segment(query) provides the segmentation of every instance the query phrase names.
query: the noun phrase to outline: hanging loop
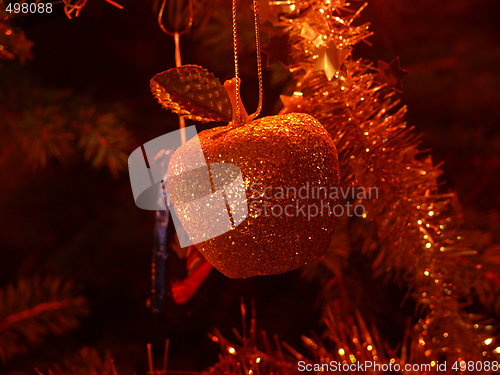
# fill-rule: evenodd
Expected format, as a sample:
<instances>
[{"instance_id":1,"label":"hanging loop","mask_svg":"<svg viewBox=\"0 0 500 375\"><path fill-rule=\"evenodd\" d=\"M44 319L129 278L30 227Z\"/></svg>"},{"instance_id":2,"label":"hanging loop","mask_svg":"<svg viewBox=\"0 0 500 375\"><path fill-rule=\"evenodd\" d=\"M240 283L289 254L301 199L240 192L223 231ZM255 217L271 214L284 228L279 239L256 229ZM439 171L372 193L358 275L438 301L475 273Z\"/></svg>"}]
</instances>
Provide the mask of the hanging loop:
<instances>
[{"instance_id":1,"label":"hanging loop","mask_svg":"<svg viewBox=\"0 0 500 375\"><path fill-rule=\"evenodd\" d=\"M259 87L259 97L258 106L256 112L249 116L249 121L251 121L259 115L262 109L263 97L263 87L262 66L261 57L260 38L259 23L258 0L253 0L254 25L255 29L256 45L257 63ZM236 90L236 118L240 119L240 101L239 88L240 84L239 75L238 47L237 34L237 8L236 4L237 0L232 0L232 19L233 39L234 55Z\"/></svg>"},{"instance_id":2,"label":"hanging loop","mask_svg":"<svg viewBox=\"0 0 500 375\"><path fill-rule=\"evenodd\" d=\"M192 25L193 21L193 11L192 0L188 0L189 14L189 20L186 26L183 30L179 31L177 30L171 31L167 30L162 21L163 15L167 0L162 0L162 2L158 16L158 23L162 31L168 35L173 36L177 33L177 37L184 34L189 30ZM176 17L180 17L180 14L176 14ZM173 0L176 1L178 0Z\"/></svg>"}]
</instances>

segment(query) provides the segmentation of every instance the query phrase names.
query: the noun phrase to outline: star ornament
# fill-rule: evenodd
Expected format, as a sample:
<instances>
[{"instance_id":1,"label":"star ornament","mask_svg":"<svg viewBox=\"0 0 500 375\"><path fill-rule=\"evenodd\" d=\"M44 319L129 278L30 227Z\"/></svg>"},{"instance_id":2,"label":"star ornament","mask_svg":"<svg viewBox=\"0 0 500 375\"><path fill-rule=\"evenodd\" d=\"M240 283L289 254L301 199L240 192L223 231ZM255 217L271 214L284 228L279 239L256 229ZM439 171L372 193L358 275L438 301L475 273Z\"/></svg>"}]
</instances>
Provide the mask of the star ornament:
<instances>
[{"instance_id":1,"label":"star ornament","mask_svg":"<svg viewBox=\"0 0 500 375\"><path fill-rule=\"evenodd\" d=\"M267 22L268 21L274 25L274 24L278 22L278 18L276 13L271 11L271 7L268 0L258 0L259 17L260 23L261 25Z\"/></svg>"},{"instance_id":2,"label":"star ornament","mask_svg":"<svg viewBox=\"0 0 500 375\"><path fill-rule=\"evenodd\" d=\"M395 57L389 64L380 60L378 62L378 67L379 71L374 78L375 81L383 84L387 84L390 88L391 87L396 91L401 93L403 90L402 81L409 73L409 72L400 68L400 64L399 57Z\"/></svg>"},{"instance_id":3,"label":"star ornament","mask_svg":"<svg viewBox=\"0 0 500 375\"><path fill-rule=\"evenodd\" d=\"M277 62L281 62L285 67L289 67L289 57L292 53L292 49L291 45L289 41L289 31L281 36L275 36L271 37L269 41L266 45L262 46L261 51L268 56L267 63L267 67Z\"/></svg>"},{"instance_id":4,"label":"star ornament","mask_svg":"<svg viewBox=\"0 0 500 375\"><path fill-rule=\"evenodd\" d=\"M351 52L351 49L347 48L338 49L333 40L329 45L325 47L321 47L317 49L318 58L313 68L318 71L323 70L328 80L330 81L340 69L342 65Z\"/></svg>"},{"instance_id":5,"label":"star ornament","mask_svg":"<svg viewBox=\"0 0 500 375\"><path fill-rule=\"evenodd\" d=\"M280 112L280 114L284 114L298 112L303 112L302 106L303 100L303 93L301 92L294 92L292 96L279 95L281 100L284 105L283 109Z\"/></svg>"}]
</instances>

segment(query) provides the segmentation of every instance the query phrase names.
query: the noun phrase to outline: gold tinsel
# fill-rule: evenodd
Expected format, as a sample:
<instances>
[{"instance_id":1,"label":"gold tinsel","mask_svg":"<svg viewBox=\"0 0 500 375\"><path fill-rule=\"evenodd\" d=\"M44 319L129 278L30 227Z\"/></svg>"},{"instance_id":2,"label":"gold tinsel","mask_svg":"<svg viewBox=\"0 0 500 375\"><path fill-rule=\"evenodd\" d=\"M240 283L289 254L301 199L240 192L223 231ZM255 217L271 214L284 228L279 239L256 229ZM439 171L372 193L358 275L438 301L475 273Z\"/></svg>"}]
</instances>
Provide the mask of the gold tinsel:
<instances>
[{"instance_id":1,"label":"gold tinsel","mask_svg":"<svg viewBox=\"0 0 500 375\"><path fill-rule=\"evenodd\" d=\"M367 25L352 26L364 6L353 12L343 0L342 1L292 2L276 25L289 31L292 48L291 63L289 69L297 83L292 89L295 93L287 102L297 107L295 98L300 98L300 109L318 118L330 132L338 148L343 186L378 187L378 198L362 202L367 210L363 218L375 228L378 244L373 265L378 274L403 280L409 287L422 312L413 330L409 360L413 363L428 363L444 356L451 363L457 360L498 360L499 349L494 337L496 331L484 316L469 313L464 307L472 303L486 281L482 273L483 265L478 255L479 245L472 236L462 235L458 228L459 221L453 208L454 194L440 194L436 180L442 172L432 162L431 158L418 158L417 140L404 121L406 110L394 97L395 91L386 85L375 82L376 71L370 62L349 57L340 65L337 58L328 63L318 64L318 59L325 59L325 49L343 51L347 50L370 35ZM364 240L361 233L358 240Z\"/></svg>"}]
</instances>

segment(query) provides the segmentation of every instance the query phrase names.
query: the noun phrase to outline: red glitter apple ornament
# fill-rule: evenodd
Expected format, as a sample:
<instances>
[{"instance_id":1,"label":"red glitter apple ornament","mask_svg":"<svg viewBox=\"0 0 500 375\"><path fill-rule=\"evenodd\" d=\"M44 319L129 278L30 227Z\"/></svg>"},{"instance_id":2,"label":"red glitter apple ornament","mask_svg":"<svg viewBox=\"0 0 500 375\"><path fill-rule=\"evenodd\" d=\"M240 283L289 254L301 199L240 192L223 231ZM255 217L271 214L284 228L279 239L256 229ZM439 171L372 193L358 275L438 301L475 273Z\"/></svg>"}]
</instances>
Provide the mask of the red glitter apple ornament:
<instances>
[{"instance_id":1,"label":"red glitter apple ornament","mask_svg":"<svg viewBox=\"0 0 500 375\"><path fill-rule=\"evenodd\" d=\"M167 179L167 188L172 203L180 202L190 193L185 189L192 189L192 175L189 184L183 176L186 165L197 168L196 151L200 144L205 158L202 164L210 166L216 163L230 163L239 167L244 183L248 215L241 223L233 223L231 230L195 245L215 268L230 278L245 278L253 276L279 274L298 268L315 259L324 255L333 237L336 219L332 211L337 202L334 196L330 196L331 188L339 188L339 167L336 148L326 129L312 116L302 113L294 113L266 117L250 121L243 106L239 110L239 119L236 113L235 79L226 82L224 86L209 72L197 66L183 66L156 75L151 81L152 92L163 106L183 116L201 121L229 121L228 125L203 131L198 134L198 139L189 141L174 152L169 165L167 176L177 176L173 179ZM189 216L178 215L190 238L204 235L192 231L203 231L203 225L190 230ZM212 181L212 188L217 190L216 182Z\"/></svg>"}]
</instances>

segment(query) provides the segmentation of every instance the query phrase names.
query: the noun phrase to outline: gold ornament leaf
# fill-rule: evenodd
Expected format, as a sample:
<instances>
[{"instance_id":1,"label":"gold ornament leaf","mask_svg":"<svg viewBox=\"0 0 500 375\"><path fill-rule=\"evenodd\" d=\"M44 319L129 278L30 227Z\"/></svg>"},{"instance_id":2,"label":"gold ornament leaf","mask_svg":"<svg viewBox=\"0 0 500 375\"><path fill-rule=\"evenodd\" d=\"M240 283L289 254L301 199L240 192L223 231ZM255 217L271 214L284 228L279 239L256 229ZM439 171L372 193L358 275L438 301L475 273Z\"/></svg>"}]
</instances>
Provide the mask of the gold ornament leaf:
<instances>
[{"instance_id":1,"label":"gold ornament leaf","mask_svg":"<svg viewBox=\"0 0 500 375\"><path fill-rule=\"evenodd\" d=\"M151 91L161 105L166 109L190 119L203 122L218 121L223 121L230 122L232 117L232 111L230 99L225 89L214 75L201 67L194 65L185 65L159 73L150 80Z\"/></svg>"}]
</instances>

